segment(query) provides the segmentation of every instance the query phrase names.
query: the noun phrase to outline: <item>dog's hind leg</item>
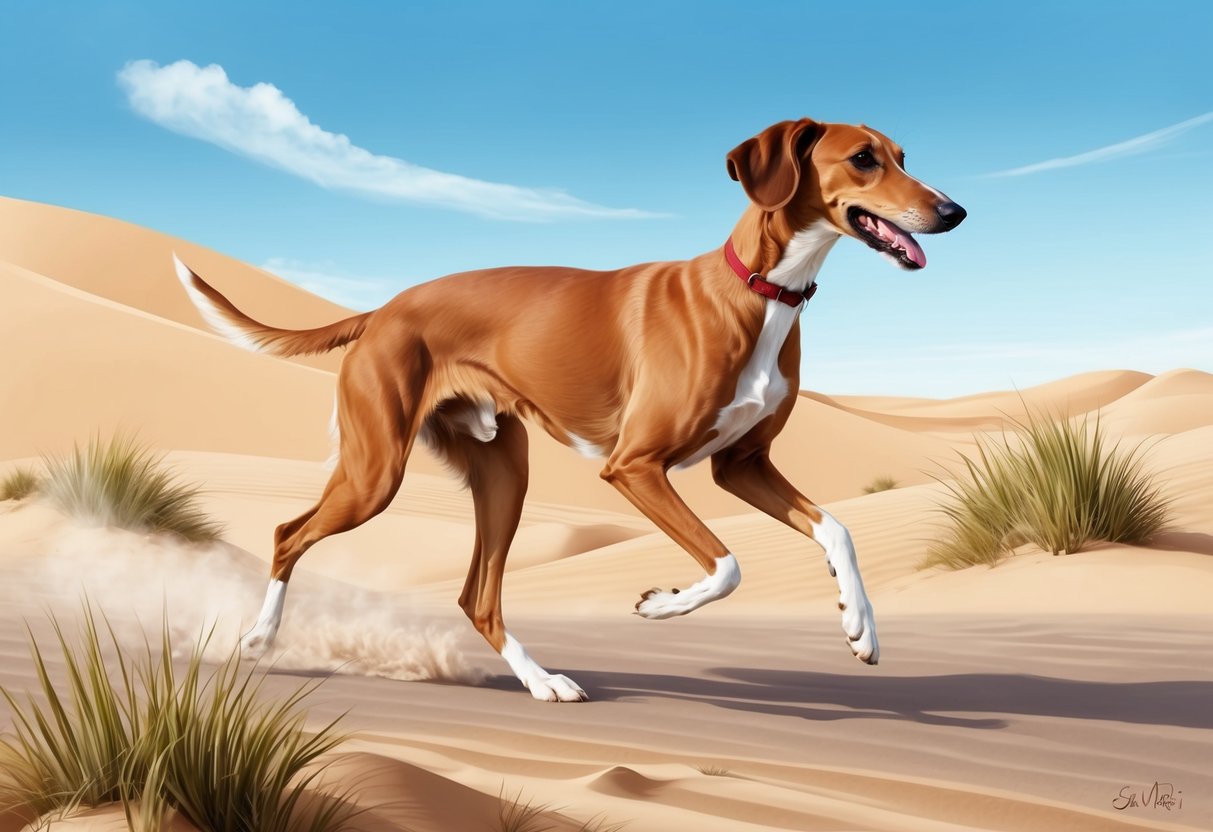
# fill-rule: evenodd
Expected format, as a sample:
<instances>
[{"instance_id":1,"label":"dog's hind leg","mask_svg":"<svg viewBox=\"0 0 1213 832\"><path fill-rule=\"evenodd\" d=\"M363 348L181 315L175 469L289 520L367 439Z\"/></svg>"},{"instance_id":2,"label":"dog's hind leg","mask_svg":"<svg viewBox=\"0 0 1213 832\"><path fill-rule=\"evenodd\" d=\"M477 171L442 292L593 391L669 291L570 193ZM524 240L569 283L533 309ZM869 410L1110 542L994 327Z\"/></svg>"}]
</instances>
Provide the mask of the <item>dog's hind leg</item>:
<instances>
[{"instance_id":1,"label":"dog's hind leg","mask_svg":"<svg viewBox=\"0 0 1213 832\"><path fill-rule=\"evenodd\" d=\"M393 351L390 356L372 351L359 342L346 356L339 379L340 457L319 502L305 514L276 528L271 579L257 624L242 638L242 650L252 654L262 653L272 645L280 623L287 586L296 562L312 545L326 537L355 528L381 512L393 500L402 480L405 464L423 416L419 411L429 369L429 359L422 345L407 351Z\"/></svg>"},{"instance_id":2,"label":"dog's hind leg","mask_svg":"<svg viewBox=\"0 0 1213 832\"><path fill-rule=\"evenodd\" d=\"M588 698L581 688L565 676L549 673L534 661L505 627L501 607L502 583L508 551L519 523L528 480L528 442L525 428L520 419L509 415L498 416L495 435L485 440L492 432L468 428L471 423L463 412L448 412L442 419L431 419L428 437L451 466L464 473L473 496L476 524L476 540L472 560L459 603L475 627L492 647L498 651L534 698L546 701L582 701Z\"/></svg>"}]
</instances>

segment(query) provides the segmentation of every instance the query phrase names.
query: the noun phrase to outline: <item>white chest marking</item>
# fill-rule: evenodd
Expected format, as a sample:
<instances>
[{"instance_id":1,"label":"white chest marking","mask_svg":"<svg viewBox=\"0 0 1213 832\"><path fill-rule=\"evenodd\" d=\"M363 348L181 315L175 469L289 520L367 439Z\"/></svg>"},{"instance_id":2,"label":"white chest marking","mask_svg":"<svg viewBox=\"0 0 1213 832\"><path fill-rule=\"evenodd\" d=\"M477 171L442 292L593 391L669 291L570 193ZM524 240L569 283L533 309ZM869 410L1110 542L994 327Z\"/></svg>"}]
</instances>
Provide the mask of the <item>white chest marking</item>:
<instances>
[{"instance_id":1,"label":"white chest marking","mask_svg":"<svg viewBox=\"0 0 1213 832\"><path fill-rule=\"evenodd\" d=\"M688 458L673 467L680 470L694 465L721 449L733 444L763 419L773 414L788 392L787 380L778 369L778 356L800 309L768 299L762 328L751 357L739 375L734 398L720 410L713 428L717 435Z\"/></svg>"},{"instance_id":2,"label":"white chest marking","mask_svg":"<svg viewBox=\"0 0 1213 832\"><path fill-rule=\"evenodd\" d=\"M792 307L774 300L767 300L762 328L751 356L739 375L733 399L721 409L713 426L716 437L673 467L678 470L693 466L717 451L733 444L761 421L774 413L788 393L788 384L778 367L779 354L800 312L800 307ZM796 234L786 247L783 257L767 277L768 281L801 292L814 282L823 262L839 235L830 224L820 221Z\"/></svg>"}]
</instances>

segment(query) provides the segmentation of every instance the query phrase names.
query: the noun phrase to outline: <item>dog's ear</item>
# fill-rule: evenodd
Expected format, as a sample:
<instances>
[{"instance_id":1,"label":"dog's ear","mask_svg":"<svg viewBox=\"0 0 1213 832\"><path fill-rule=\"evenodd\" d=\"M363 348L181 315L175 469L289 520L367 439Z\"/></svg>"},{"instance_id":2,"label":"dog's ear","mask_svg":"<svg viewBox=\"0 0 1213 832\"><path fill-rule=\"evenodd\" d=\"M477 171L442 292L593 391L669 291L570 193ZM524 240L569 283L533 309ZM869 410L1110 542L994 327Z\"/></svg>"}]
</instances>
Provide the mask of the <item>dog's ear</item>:
<instances>
[{"instance_id":1,"label":"dog's ear","mask_svg":"<svg viewBox=\"0 0 1213 832\"><path fill-rule=\"evenodd\" d=\"M811 119L804 118L797 121L783 121L772 126L733 149L727 156L727 166L730 177L741 183L746 193L755 204L766 211L775 211L786 205L795 194L800 182L801 165L820 136L823 128Z\"/></svg>"}]
</instances>

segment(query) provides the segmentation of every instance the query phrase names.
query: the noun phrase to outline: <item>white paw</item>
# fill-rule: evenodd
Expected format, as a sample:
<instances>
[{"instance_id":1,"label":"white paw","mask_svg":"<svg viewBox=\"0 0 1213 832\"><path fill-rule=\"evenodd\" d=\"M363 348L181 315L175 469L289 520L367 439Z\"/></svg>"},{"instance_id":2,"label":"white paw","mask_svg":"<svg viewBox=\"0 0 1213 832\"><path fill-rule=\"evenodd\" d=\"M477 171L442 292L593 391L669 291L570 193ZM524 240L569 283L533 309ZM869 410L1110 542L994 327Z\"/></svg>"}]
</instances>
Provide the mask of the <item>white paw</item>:
<instances>
[{"instance_id":1,"label":"white paw","mask_svg":"<svg viewBox=\"0 0 1213 832\"><path fill-rule=\"evenodd\" d=\"M242 659L259 659L265 656L273 645L275 633L254 629L245 635L240 641L240 653Z\"/></svg>"},{"instance_id":2,"label":"white paw","mask_svg":"<svg viewBox=\"0 0 1213 832\"><path fill-rule=\"evenodd\" d=\"M264 603L256 623L250 631L243 636L240 647L242 658L258 659L264 656L273 645L281 620L287 586L286 582L272 578L268 586Z\"/></svg>"},{"instance_id":3,"label":"white paw","mask_svg":"<svg viewBox=\"0 0 1213 832\"><path fill-rule=\"evenodd\" d=\"M506 660L515 675L537 700L552 702L571 702L588 701L588 696L583 689L566 676L548 673L529 656L521 644L507 631L501 651L502 658Z\"/></svg>"},{"instance_id":4,"label":"white paw","mask_svg":"<svg viewBox=\"0 0 1213 832\"><path fill-rule=\"evenodd\" d=\"M588 701L589 697L581 687L563 674L541 674L522 681L536 700L552 702L577 702Z\"/></svg>"},{"instance_id":5,"label":"white paw","mask_svg":"<svg viewBox=\"0 0 1213 832\"><path fill-rule=\"evenodd\" d=\"M642 592L640 601L635 605L636 613L648 619L663 619L686 614L706 604L731 594L739 585L741 577L736 559L731 553L716 559L714 572L682 591L676 589L668 592L655 588Z\"/></svg>"},{"instance_id":6,"label":"white paw","mask_svg":"<svg viewBox=\"0 0 1213 832\"><path fill-rule=\"evenodd\" d=\"M874 665L878 663L879 651L872 609L865 592L859 572L853 541L847 529L826 511L819 509L822 519L812 525L814 539L825 549L827 566L832 576L836 577L840 590L838 606L842 613L842 626L849 646L855 656L866 663Z\"/></svg>"},{"instance_id":7,"label":"white paw","mask_svg":"<svg viewBox=\"0 0 1213 832\"><path fill-rule=\"evenodd\" d=\"M857 599L847 600L846 595L840 597L839 605L842 612L842 628L847 638L849 647L857 658L870 665L877 665L879 658L879 648L872 608L866 597L861 593Z\"/></svg>"},{"instance_id":8,"label":"white paw","mask_svg":"<svg viewBox=\"0 0 1213 832\"><path fill-rule=\"evenodd\" d=\"M687 599L677 590L668 592L655 588L642 593L641 599L635 606L636 613L648 619L658 620L686 614L696 608L689 604Z\"/></svg>"}]
</instances>

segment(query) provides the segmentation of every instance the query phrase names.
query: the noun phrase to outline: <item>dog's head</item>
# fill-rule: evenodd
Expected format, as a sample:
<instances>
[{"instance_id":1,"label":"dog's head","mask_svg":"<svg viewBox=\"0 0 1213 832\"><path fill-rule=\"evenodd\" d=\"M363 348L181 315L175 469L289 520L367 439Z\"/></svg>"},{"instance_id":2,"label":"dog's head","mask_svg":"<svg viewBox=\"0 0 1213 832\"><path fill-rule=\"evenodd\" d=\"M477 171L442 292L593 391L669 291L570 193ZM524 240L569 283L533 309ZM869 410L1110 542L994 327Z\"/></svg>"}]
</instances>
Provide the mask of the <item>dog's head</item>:
<instances>
[{"instance_id":1,"label":"dog's head","mask_svg":"<svg viewBox=\"0 0 1213 832\"><path fill-rule=\"evenodd\" d=\"M963 208L944 194L909 175L905 169L905 155L901 147L886 136L866 126L817 123L807 118L777 123L732 150L727 157L729 176L740 182L754 205L773 216L777 226L792 234L824 219L840 234L851 235L887 257L903 269L916 270L926 265L926 257L912 233L942 233L957 227L967 214Z\"/></svg>"}]
</instances>

